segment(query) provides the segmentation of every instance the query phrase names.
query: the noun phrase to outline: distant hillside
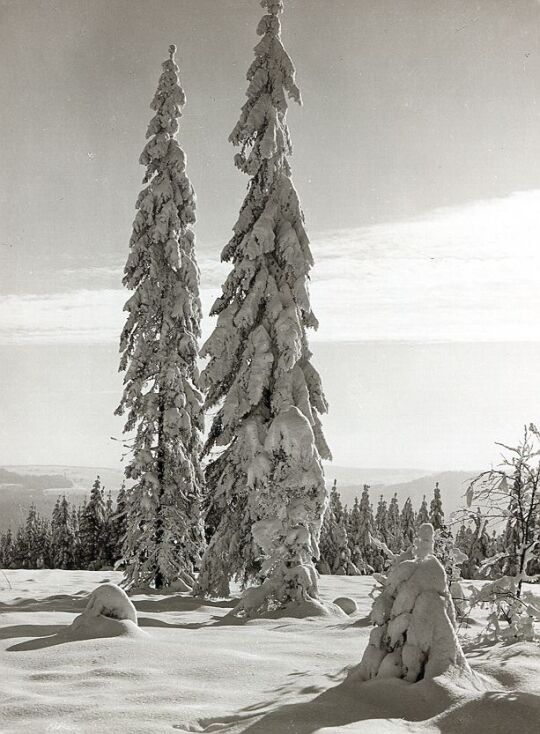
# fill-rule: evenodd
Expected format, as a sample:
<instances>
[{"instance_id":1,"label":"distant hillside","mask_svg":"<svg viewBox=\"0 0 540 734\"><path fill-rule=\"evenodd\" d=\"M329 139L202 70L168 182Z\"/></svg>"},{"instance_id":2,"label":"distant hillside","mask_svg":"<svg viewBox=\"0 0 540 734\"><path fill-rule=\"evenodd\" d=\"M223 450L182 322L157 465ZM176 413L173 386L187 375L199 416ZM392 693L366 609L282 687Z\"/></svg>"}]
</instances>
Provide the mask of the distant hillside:
<instances>
[{"instance_id":1,"label":"distant hillside","mask_svg":"<svg viewBox=\"0 0 540 734\"><path fill-rule=\"evenodd\" d=\"M358 486L362 487L365 484L374 485L379 484L384 485L408 482L432 474L429 470L414 468L383 469L379 468L361 468L336 466L332 464L325 464L324 468L326 479L329 483L333 483L334 479L338 481L338 486Z\"/></svg>"},{"instance_id":2,"label":"distant hillside","mask_svg":"<svg viewBox=\"0 0 540 734\"><path fill-rule=\"evenodd\" d=\"M32 465L29 466L6 466L0 468L0 533L10 527L14 530L22 524L32 503L36 505L38 512L46 517L50 516L58 495L65 494L70 501L78 505L89 492L98 473L107 492L110 488L115 498L123 480L122 470L98 467L80 467Z\"/></svg>"},{"instance_id":3,"label":"distant hillside","mask_svg":"<svg viewBox=\"0 0 540 734\"><path fill-rule=\"evenodd\" d=\"M96 467L83 467L32 465L28 466L6 466L0 469L0 532L10 527L14 530L23 522L32 503L36 504L39 514L50 516L58 495L66 494L69 500L78 505L89 491L98 473L107 492L110 488L115 498L123 480L123 472L119 469ZM451 471L435 473L420 469L404 469L356 468L325 465L326 480L330 485L336 478L344 503L351 506L356 496L360 497L364 483L371 485L370 496L375 506L381 493L388 501L396 492L401 506L409 495L414 507L418 508L424 494L430 499L436 481L440 485L446 516L463 505L462 497L469 479L477 475L477 471Z\"/></svg>"},{"instance_id":4,"label":"distant hillside","mask_svg":"<svg viewBox=\"0 0 540 734\"><path fill-rule=\"evenodd\" d=\"M424 494L429 502L432 496L435 483L439 482L445 514L447 518L451 513L464 506L464 500L463 496L470 480L479 474L479 470L470 471L451 471L432 473L417 477L411 480L392 483L377 483L375 474L374 477L375 481L366 479L354 484L340 484L338 479L338 486L343 502L351 507L355 497L360 497L364 483L370 484L370 494L372 502L375 506L381 494L388 502L395 492L397 493L400 507L407 497L411 498L415 510L417 510ZM328 480L332 475L329 470L326 476ZM369 476L366 469L366 477Z\"/></svg>"},{"instance_id":5,"label":"distant hillside","mask_svg":"<svg viewBox=\"0 0 540 734\"><path fill-rule=\"evenodd\" d=\"M22 474L0 467L0 486L6 485L10 486L15 485L35 490L44 490L56 488L60 488L67 489L73 487L73 482L67 476L59 474Z\"/></svg>"}]
</instances>

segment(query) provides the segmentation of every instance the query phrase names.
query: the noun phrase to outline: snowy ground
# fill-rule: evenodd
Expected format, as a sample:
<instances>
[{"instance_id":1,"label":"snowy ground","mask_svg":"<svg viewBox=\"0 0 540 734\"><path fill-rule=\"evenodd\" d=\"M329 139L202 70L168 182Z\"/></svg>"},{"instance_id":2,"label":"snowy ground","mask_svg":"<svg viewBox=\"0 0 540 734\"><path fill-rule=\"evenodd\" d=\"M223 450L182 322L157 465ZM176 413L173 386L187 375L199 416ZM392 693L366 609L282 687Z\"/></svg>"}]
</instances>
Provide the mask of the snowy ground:
<instances>
[{"instance_id":1,"label":"snowy ground","mask_svg":"<svg viewBox=\"0 0 540 734\"><path fill-rule=\"evenodd\" d=\"M95 639L66 641L63 631L83 608L89 592L104 580L120 581L120 574L110 572L18 571L0 574L0 732L141 732L247 732L251 734L350 734L383 734L399 732L499 734L532 734L540 731L540 648L530 643L508 646L470 647L467 658L480 675L478 689L462 688L459 680L440 679L411 685L401 681L374 681L359 685L346 682L347 669L360 661L369 634L370 577L322 577L322 590L325 600L347 595L358 602L358 611L349 619L288 620L258 621L242 626L222 623L231 603L207 604L186 596L133 596L142 633ZM479 619L467 631L470 638L481 628Z\"/></svg>"}]
</instances>

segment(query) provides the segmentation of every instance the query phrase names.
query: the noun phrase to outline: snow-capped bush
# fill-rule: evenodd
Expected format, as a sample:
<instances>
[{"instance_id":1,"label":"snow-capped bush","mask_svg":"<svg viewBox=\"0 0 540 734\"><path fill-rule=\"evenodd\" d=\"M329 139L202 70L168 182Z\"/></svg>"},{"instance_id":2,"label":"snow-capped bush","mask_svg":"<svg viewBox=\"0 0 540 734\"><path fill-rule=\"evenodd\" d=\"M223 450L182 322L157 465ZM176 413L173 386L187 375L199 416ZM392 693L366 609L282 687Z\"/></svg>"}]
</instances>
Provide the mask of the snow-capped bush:
<instances>
[{"instance_id":1,"label":"snow-capped bush","mask_svg":"<svg viewBox=\"0 0 540 734\"><path fill-rule=\"evenodd\" d=\"M133 604L123 589L112 583L106 583L99 586L90 594L87 605L83 613L85 616L102 616L118 620L129 620L137 624L137 613Z\"/></svg>"},{"instance_id":2,"label":"snow-capped bush","mask_svg":"<svg viewBox=\"0 0 540 734\"><path fill-rule=\"evenodd\" d=\"M426 523L419 528L412 559L397 560L391 568L387 577L377 576L382 585L372 607L371 619L375 626L370 635L370 640L360 664L353 672L353 676L361 681L376 678L402 678L413 683L425 677L432 678L454 667L464 670L469 669L455 632L455 618L453 605L448 591L445 571L442 565L433 554L434 531L432 524Z\"/></svg>"}]
</instances>

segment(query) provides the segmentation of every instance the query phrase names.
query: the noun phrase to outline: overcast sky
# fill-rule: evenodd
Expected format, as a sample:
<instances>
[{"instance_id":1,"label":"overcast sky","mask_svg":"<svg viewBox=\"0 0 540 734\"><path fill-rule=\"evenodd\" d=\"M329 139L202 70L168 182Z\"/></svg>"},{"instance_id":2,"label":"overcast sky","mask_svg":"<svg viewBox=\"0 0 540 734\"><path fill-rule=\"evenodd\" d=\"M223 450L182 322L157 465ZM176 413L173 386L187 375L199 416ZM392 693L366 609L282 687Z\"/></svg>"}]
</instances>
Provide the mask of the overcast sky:
<instances>
[{"instance_id":1,"label":"overcast sky","mask_svg":"<svg viewBox=\"0 0 540 734\"><path fill-rule=\"evenodd\" d=\"M540 3L535 0L288 0L282 37L295 63L305 105L288 113L294 144L293 175L304 209L317 263L313 272L312 301L322 327L311 338L332 408L325 427L338 464L384 467L475 468L497 459L494 440L512 441L523 422L539 419L535 386L540 368L540 43ZM241 107L261 9L256 0L0 0L0 370L0 462L118 465L121 423L111 415L120 396L116 344L123 319L121 274L143 170L138 164L157 80L170 43L176 43L187 103L179 139L188 156L188 172L198 193L197 239L206 312L228 269L219 263L248 181L232 164L233 149L226 140Z\"/></svg>"}]
</instances>

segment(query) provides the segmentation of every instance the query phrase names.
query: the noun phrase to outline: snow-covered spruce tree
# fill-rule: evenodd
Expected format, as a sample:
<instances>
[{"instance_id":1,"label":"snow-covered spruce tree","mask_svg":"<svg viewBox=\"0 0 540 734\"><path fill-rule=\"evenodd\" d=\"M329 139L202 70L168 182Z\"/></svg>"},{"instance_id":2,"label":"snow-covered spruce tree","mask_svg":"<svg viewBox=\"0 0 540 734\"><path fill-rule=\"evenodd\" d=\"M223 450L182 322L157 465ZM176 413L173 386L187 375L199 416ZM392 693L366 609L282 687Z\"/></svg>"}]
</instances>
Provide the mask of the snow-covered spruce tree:
<instances>
[{"instance_id":1,"label":"snow-covered spruce tree","mask_svg":"<svg viewBox=\"0 0 540 734\"><path fill-rule=\"evenodd\" d=\"M439 530L444 527L445 523L441 494L438 481L435 483L434 494L430 504L429 521L433 526L435 530Z\"/></svg>"},{"instance_id":2,"label":"snow-covered spruce tree","mask_svg":"<svg viewBox=\"0 0 540 734\"><path fill-rule=\"evenodd\" d=\"M401 549L403 544L400 519L400 515L397 494L394 494L389 504L386 523L388 535L388 544L390 548L394 553L398 553Z\"/></svg>"},{"instance_id":3,"label":"snow-covered spruce tree","mask_svg":"<svg viewBox=\"0 0 540 734\"><path fill-rule=\"evenodd\" d=\"M101 566L103 562L103 554L102 537L105 518L105 502L100 478L98 474L91 489L89 501L84 505L80 522L80 537L82 557L85 568L92 570L98 570Z\"/></svg>"},{"instance_id":4,"label":"snow-covered spruce tree","mask_svg":"<svg viewBox=\"0 0 540 734\"><path fill-rule=\"evenodd\" d=\"M279 38L282 0L262 0L267 11L256 31L262 37L248 72L247 100L229 140L240 148L234 160L239 169L252 177L232 237L221 257L234 265L211 312L218 317L217 327L203 348L202 355L211 358L203 374L207 409L218 407L205 450L224 449L208 470L212 516L220 519L204 560L199 582L199 591L209 594L227 593L228 579L245 573L262 552L263 585L245 597L236 613L248 616L303 600L317 604L318 590L313 559L319 557L317 543L327 495L320 458L331 457L323 436L319 415L327 410L319 376L312 365L305 330L318 324L311 310L307 284L313 262L299 201L291 179L288 157L292 148L286 122L287 96L300 103L300 94L294 80L294 67Z\"/></svg>"},{"instance_id":5,"label":"snow-covered spruce tree","mask_svg":"<svg viewBox=\"0 0 540 734\"><path fill-rule=\"evenodd\" d=\"M347 532L350 554L351 552L351 560L357 567L361 573L368 573L364 568L366 564L362 555L359 539L361 528L361 523L360 502L358 497L355 497L352 509L349 514Z\"/></svg>"},{"instance_id":6,"label":"snow-covered spruce tree","mask_svg":"<svg viewBox=\"0 0 540 734\"><path fill-rule=\"evenodd\" d=\"M377 507L375 519L376 533L378 538L385 543L388 544L388 510L386 501L381 494Z\"/></svg>"},{"instance_id":7,"label":"snow-covered spruce tree","mask_svg":"<svg viewBox=\"0 0 540 734\"><path fill-rule=\"evenodd\" d=\"M320 559L316 567L321 574L328 573L339 575L358 575L360 572L353 562L348 540L348 511L343 506L335 480L330 495L329 503L325 513L320 536Z\"/></svg>"},{"instance_id":8,"label":"snow-covered spruce tree","mask_svg":"<svg viewBox=\"0 0 540 734\"><path fill-rule=\"evenodd\" d=\"M402 509L400 520L403 548L405 549L413 544L415 535L415 516L410 497L407 497Z\"/></svg>"},{"instance_id":9,"label":"snow-covered spruce tree","mask_svg":"<svg viewBox=\"0 0 540 734\"><path fill-rule=\"evenodd\" d=\"M179 579L191 584L203 541L200 507L202 479L199 460L203 422L196 361L200 328L199 274L194 248L195 194L185 171L185 155L175 138L185 96L178 79L178 67L174 60L175 46L171 46L169 59L162 64L163 69L151 107L156 112L147 129L148 140L139 161L145 166L144 187L137 200L137 209L123 283L134 292L125 305L128 317L120 339L120 370L125 371L123 396L116 414L128 413L124 432L134 433L131 458L124 473L135 482L128 492L127 533L123 548L126 585L165 587Z\"/></svg>"},{"instance_id":10,"label":"snow-covered spruce tree","mask_svg":"<svg viewBox=\"0 0 540 734\"><path fill-rule=\"evenodd\" d=\"M68 501L64 495L61 499L59 497L52 512L51 527L52 558L53 568L64 569L71 569L75 568L75 534L72 525L72 517Z\"/></svg>"},{"instance_id":11,"label":"snow-covered spruce tree","mask_svg":"<svg viewBox=\"0 0 540 734\"><path fill-rule=\"evenodd\" d=\"M12 533L9 527L5 534L2 534L0 538L0 566L3 568L11 568L13 561L14 547Z\"/></svg>"},{"instance_id":12,"label":"snow-covered spruce tree","mask_svg":"<svg viewBox=\"0 0 540 734\"><path fill-rule=\"evenodd\" d=\"M370 486L366 484L363 488L359 506L360 514L360 522L357 537L357 539L361 554L365 564L362 570L365 573L371 573L375 570L382 570L384 560L379 553L377 548L373 545L372 539L376 534L376 528L372 505L370 500L369 493Z\"/></svg>"},{"instance_id":13,"label":"snow-covered spruce tree","mask_svg":"<svg viewBox=\"0 0 540 734\"><path fill-rule=\"evenodd\" d=\"M429 522L429 514L427 506L426 496L424 494L420 507L416 516L416 528L419 528L423 524Z\"/></svg>"}]
</instances>

